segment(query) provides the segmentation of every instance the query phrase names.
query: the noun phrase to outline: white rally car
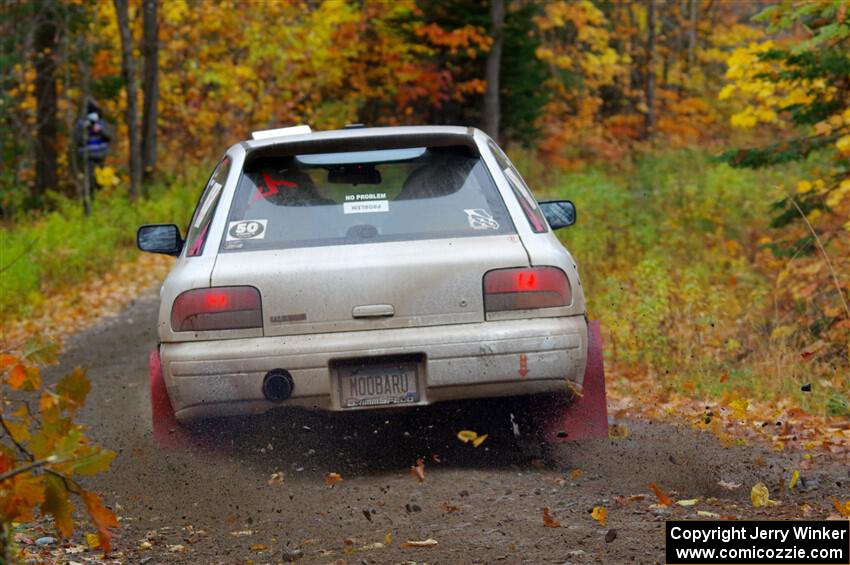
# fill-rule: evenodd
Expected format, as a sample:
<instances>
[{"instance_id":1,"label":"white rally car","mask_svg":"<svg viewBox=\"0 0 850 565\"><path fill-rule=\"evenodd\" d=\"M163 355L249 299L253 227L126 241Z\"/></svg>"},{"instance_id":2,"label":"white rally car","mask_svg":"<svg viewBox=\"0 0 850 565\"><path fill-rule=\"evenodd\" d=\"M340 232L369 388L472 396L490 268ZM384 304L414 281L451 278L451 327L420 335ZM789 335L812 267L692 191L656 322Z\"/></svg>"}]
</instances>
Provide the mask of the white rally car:
<instances>
[{"instance_id":1,"label":"white rally car","mask_svg":"<svg viewBox=\"0 0 850 565\"><path fill-rule=\"evenodd\" d=\"M213 172L201 196L184 241L174 224L145 225L138 229L137 244L144 251L174 255L178 260L162 286L158 330L160 343L149 359L154 437L163 442L185 422L203 418L255 413L293 405L329 411L358 411L426 405L451 400L525 396L543 417L539 423L550 439L608 436L598 324L586 321L584 295L574 260L552 231L574 224L576 211L571 201L537 202L514 166L492 139L475 128L440 126L368 128L358 127L315 133L305 126L260 132L229 148ZM555 399L572 399L555 410L542 411Z\"/></svg>"}]
</instances>

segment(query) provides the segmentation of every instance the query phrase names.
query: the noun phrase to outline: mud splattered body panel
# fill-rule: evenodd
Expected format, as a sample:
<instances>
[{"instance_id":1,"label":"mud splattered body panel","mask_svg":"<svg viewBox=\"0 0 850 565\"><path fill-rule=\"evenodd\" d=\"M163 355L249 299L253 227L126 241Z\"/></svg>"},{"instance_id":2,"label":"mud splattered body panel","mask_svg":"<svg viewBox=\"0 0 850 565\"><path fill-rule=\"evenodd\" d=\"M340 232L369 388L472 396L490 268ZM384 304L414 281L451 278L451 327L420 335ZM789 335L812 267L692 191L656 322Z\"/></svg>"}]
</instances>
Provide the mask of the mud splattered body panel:
<instances>
[{"instance_id":1,"label":"mud splattered body panel","mask_svg":"<svg viewBox=\"0 0 850 565\"><path fill-rule=\"evenodd\" d=\"M163 286L159 329L164 378L178 418L185 419L265 411L276 406L291 404L326 410L358 410L428 404L449 400L562 392L580 388L587 355L587 329L583 291L573 259L545 223L532 196L511 165L486 135L476 129L449 127L407 127L346 130L247 142L231 147L225 158L231 167L201 244L188 258L185 250ZM172 310L179 295L198 289L255 288L259 297L256 327L181 330L172 326ZM533 291L538 266L561 277L561 288L530 292L515 304L510 291L497 301L485 301L485 280L489 272L519 272L519 286L512 291ZM290 397L276 403L264 397L263 380L274 369L286 370L294 381ZM488 304L513 304L493 311ZM550 304L552 295L564 300Z\"/></svg>"}]
</instances>

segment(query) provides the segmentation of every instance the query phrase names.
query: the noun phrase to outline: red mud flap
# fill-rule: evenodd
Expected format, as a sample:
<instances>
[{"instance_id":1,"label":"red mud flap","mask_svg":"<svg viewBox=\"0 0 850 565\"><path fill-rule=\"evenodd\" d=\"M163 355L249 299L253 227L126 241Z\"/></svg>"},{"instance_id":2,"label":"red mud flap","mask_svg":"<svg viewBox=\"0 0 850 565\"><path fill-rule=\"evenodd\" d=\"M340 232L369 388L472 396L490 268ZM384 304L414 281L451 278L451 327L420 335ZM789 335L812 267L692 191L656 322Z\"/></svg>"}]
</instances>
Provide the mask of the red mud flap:
<instances>
[{"instance_id":1,"label":"red mud flap","mask_svg":"<svg viewBox=\"0 0 850 565\"><path fill-rule=\"evenodd\" d=\"M588 321L588 347L586 371L584 377L582 394L576 398L568 405L560 407L549 413L546 421L539 423L545 442L554 443L587 439L597 439L608 438L608 425L606 396L602 350L602 340L599 320Z\"/></svg>"},{"instance_id":2,"label":"red mud flap","mask_svg":"<svg viewBox=\"0 0 850 565\"><path fill-rule=\"evenodd\" d=\"M182 443L182 427L176 418L167 391L163 377L159 348L150 351L149 358L149 371L150 375L149 386L151 409L153 436L155 443L163 447L175 447Z\"/></svg>"}]
</instances>

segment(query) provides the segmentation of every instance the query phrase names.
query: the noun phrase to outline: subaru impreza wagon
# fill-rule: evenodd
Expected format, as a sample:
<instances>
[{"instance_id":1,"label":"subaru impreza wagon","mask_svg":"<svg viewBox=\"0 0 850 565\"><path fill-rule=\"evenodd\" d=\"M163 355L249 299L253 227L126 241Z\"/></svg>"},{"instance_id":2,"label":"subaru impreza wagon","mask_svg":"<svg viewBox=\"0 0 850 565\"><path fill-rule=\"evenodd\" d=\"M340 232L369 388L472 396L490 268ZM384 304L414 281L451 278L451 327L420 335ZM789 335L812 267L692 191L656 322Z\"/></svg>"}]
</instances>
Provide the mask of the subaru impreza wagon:
<instances>
[{"instance_id":1,"label":"subaru impreza wagon","mask_svg":"<svg viewBox=\"0 0 850 565\"><path fill-rule=\"evenodd\" d=\"M136 243L144 251L174 255L177 261L161 288L157 349L151 353L150 376L154 435L160 440L181 423L204 418L259 413L285 405L332 411L364 411L427 405L444 401L504 397L550 398L554 395L585 404L586 408L552 415L555 424L575 435L576 426L607 431L598 329L586 321L584 296L575 261L552 231L574 224L577 212L570 201L537 202L518 171L494 141L477 128L436 126L370 128L354 127L319 133L302 126L263 131L229 148L213 172L201 196L184 239L176 224L158 224L139 227ZM586 371L594 381L591 401Z\"/></svg>"}]
</instances>

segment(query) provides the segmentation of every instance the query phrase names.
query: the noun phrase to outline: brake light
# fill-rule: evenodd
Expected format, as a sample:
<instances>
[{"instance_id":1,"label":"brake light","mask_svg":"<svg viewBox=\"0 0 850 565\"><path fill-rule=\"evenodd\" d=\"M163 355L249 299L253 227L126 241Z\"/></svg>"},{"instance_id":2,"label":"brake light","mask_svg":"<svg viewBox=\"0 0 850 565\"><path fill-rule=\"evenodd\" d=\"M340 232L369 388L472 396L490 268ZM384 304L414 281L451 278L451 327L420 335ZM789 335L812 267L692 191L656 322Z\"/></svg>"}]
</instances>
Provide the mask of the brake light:
<instances>
[{"instance_id":1,"label":"brake light","mask_svg":"<svg viewBox=\"0 0 850 565\"><path fill-rule=\"evenodd\" d=\"M556 267L533 267L529 268L504 269L487 272L484 278L484 293L485 311L490 312L559 307L568 306L572 303L571 287L566 274Z\"/></svg>"},{"instance_id":2,"label":"brake light","mask_svg":"<svg viewBox=\"0 0 850 565\"><path fill-rule=\"evenodd\" d=\"M171 316L171 326L174 331L200 331L257 328L262 327L262 311L259 291L255 287L241 286L237 287L222 287L190 290L179 295L173 304Z\"/></svg>"}]
</instances>

